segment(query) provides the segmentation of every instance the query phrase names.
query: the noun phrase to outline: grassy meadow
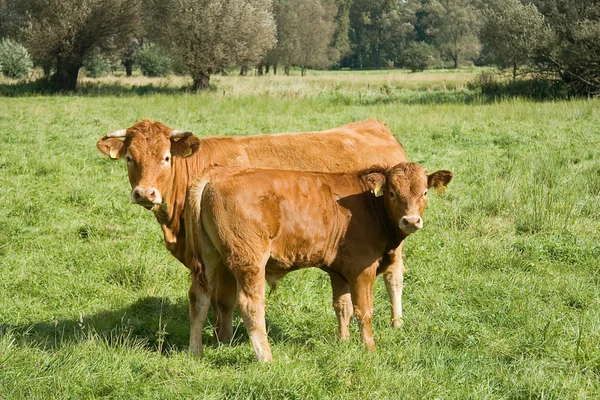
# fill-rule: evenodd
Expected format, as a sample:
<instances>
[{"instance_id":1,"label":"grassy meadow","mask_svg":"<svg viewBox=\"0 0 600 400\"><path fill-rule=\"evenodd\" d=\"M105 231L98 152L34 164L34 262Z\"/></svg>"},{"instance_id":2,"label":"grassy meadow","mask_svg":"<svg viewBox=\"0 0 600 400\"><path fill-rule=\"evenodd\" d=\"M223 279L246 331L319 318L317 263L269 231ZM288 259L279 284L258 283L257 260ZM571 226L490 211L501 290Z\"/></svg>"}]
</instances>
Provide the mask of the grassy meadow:
<instances>
[{"instance_id":1,"label":"grassy meadow","mask_svg":"<svg viewBox=\"0 0 600 400\"><path fill-rule=\"evenodd\" d=\"M198 95L181 89L183 79L109 78L84 81L79 95L21 96L5 81L2 90L13 97L0 97L0 399L97 398L134 399L308 399L379 398L444 399L600 399L600 100L537 102L519 99L483 100L468 84L476 72L409 74L397 71L382 73L318 73L303 77L214 77L215 91ZM159 226L151 213L130 203L125 162L106 159L94 146L105 133L130 126L141 118L159 120L174 128L190 130L201 136L320 130L367 118L384 120L405 147L410 158L431 170L450 169L456 174L445 195L431 195L425 215L425 228L407 239L405 259L404 328L392 330L384 283L378 278L375 293L375 352L364 350L354 321L349 342L338 341L328 276L315 268L289 274L267 300L267 324L275 362L267 365L257 364L240 317L235 317L236 334L233 343L214 345L209 324L204 329L205 357L201 359L188 355L187 270L166 251Z\"/></svg>"}]
</instances>

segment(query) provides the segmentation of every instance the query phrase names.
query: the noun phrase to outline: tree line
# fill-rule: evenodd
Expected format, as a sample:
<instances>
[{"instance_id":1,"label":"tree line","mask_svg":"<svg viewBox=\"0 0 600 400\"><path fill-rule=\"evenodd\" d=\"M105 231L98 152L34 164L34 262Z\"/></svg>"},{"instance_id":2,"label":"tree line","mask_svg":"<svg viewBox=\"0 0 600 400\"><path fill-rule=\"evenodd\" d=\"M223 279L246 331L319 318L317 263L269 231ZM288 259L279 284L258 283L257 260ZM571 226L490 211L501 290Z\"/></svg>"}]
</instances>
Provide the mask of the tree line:
<instances>
[{"instance_id":1,"label":"tree line","mask_svg":"<svg viewBox=\"0 0 600 400\"><path fill-rule=\"evenodd\" d=\"M48 80L59 90L76 90L78 73L86 61L95 56L102 56L123 63L129 75L138 53L154 48L157 57L167 55L178 71L191 75L196 89L209 89L210 76L232 66L239 66L243 75L250 67L257 67L257 74L277 73L278 67L288 74L290 67L299 67L303 75L307 68L376 69L398 67L418 71L434 67L457 68L464 65L494 65L511 72L514 80L521 72L559 81L568 86L572 93L594 95L600 93L600 0L0 0L0 38L8 38L23 45L37 66L42 67ZM158 64L159 58L148 60Z\"/></svg>"}]
</instances>

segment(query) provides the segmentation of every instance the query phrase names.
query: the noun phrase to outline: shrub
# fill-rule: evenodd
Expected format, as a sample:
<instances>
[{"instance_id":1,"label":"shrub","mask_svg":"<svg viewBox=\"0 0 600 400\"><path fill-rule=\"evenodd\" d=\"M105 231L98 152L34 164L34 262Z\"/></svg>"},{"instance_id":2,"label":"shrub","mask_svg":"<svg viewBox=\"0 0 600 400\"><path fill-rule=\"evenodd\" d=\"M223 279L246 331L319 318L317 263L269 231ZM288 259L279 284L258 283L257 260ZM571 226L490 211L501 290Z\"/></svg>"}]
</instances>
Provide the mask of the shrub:
<instances>
[{"instance_id":1,"label":"shrub","mask_svg":"<svg viewBox=\"0 0 600 400\"><path fill-rule=\"evenodd\" d=\"M142 72L145 76L165 76L170 72L171 64L171 60L159 46L152 44L144 44L138 51L135 58L138 65L139 65Z\"/></svg>"},{"instance_id":2,"label":"shrub","mask_svg":"<svg viewBox=\"0 0 600 400\"><path fill-rule=\"evenodd\" d=\"M499 75L495 75L490 73L481 73L475 79L468 83L468 88L472 90L480 90L482 95L492 99L519 97L543 100L552 99L565 99L569 97L570 93L569 88L564 82L554 79L536 76L510 80L502 79Z\"/></svg>"},{"instance_id":3,"label":"shrub","mask_svg":"<svg viewBox=\"0 0 600 400\"><path fill-rule=\"evenodd\" d=\"M404 66L414 72L418 71L422 71L429 68L436 63L438 56L436 52L429 44L422 42L412 42L407 47L404 53L404 58L403 62Z\"/></svg>"},{"instance_id":4,"label":"shrub","mask_svg":"<svg viewBox=\"0 0 600 400\"><path fill-rule=\"evenodd\" d=\"M85 70L86 75L90 77L96 78L108 74L111 70L111 64L109 59L103 54L99 50L95 49L89 54L88 54L84 60L83 66Z\"/></svg>"},{"instance_id":5,"label":"shrub","mask_svg":"<svg viewBox=\"0 0 600 400\"><path fill-rule=\"evenodd\" d=\"M26 48L20 44L10 39L3 39L0 43L0 67L3 74L8 77L13 78L21 78L25 77L33 65L30 55Z\"/></svg>"}]
</instances>

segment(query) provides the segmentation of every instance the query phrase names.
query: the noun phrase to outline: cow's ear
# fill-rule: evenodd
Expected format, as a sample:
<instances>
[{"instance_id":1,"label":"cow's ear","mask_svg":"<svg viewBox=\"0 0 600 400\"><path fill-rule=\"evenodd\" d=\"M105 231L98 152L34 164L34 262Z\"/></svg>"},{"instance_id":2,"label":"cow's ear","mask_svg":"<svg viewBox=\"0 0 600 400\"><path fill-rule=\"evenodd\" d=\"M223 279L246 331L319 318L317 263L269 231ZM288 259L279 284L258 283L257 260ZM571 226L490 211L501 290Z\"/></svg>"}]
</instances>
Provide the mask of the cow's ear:
<instances>
[{"instance_id":1,"label":"cow's ear","mask_svg":"<svg viewBox=\"0 0 600 400\"><path fill-rule=\"evenodd\" d=\"M104 154L114 160L118 159L124 156L125 152L125 148L123 140L116 138L110 138L106 136L97 141L97 149Z\"/></svg>"},{"instance_id":2,"label":"cow's ear","mask_svg":"<svg viewBox=\"0 0 600 400\"><path fill-rule=\"evenodd\" d=\"M195 153L200 147L200 139L194 136L190 136L182 138L171 138L171 152L173 156L188 157Z\"/></svg>"},{"instance_id":3,"label":"cow's ear","mask_svg":"<svg viewBox=\"0 0 600 400\"><path fill-rule=\"evenodd\" d=\"M427 176L428 187L433 187L436 191L439 194L443 193L447 188L447 186L451 180L453 176L453 172L446 170L439 170Z\"/></svg>"},{"instance_id":4,"label":"cow's ear","mask_svg":"<svg viewBox=\"0 0 600 400\"><path fill-rule=\"evenodd\" d=\"M372 172L363 176L363 179L373 194L377 197L383 196L383 193L386 181L386 178L384 174L376 172Z\"/></svg>"}]
</instances>

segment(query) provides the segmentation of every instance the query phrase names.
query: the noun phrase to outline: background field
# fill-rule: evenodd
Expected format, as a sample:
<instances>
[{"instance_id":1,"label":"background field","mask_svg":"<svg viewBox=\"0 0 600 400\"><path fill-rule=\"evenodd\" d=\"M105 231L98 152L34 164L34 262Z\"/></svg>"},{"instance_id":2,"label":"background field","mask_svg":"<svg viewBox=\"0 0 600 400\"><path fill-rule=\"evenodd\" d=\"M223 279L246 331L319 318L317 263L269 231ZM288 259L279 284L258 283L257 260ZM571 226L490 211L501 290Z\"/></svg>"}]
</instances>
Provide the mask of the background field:
<instances>
[{"instance_id":1,"label":"background field","mask_svg":"<svg viewBox=\"0 0 600 400\"><path fill-rule=\"evenodd\" d=\"M199 95L186 93L174 82L122 81L84 83L80 96L0 97L0 398L287 398L507 398L600 398L600 101L540 102L517 100L489 101L467 88L466 74L321 74L310 77L218 77L216 91ZM267 366L256 363L240 318L236 316L237 333L232 344L207 346L204 360L188 356L187 271L164 248L159 227L150 212L130 204L125 163L107 160L95 148L95 142L107 132L129 126L141 118L159 120L174 128L191 130L199 136L236 135L324 129L371 117L385 121L403 144L411 158L433 171L444 167L456 175L446 194L431 196L425 218L425 229L407 239L403 330L392 330L383 281L377 279L374 326L377 351L369 352L362 347L355 323L349 343L337 341L328 277L316 269L289 274L268 298L267 319L275 362ZM208 325L203 340L212 343Z\"/></svg>"}]
</instances>

